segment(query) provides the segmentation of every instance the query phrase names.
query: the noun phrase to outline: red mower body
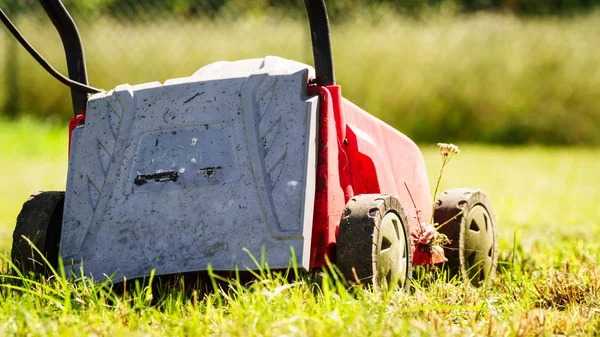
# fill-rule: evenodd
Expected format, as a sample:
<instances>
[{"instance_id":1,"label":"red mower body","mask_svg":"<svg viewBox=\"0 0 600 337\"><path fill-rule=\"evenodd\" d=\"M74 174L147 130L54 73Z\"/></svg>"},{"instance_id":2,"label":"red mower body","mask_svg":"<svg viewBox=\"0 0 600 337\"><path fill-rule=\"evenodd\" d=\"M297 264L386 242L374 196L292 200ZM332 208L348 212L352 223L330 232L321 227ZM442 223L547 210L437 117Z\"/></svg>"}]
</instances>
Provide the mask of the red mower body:
<instances>
[{"instance_id":1,"label":"red mower body","mask_svg":"<svg viewBox=\"0 0 600 337\"><path fill-rule=\"evenodd\" d=\"M309 94L320 95L320 103L318 156L311 256L310 268L325 266L328 261L335 262L335 252L337 233L343 211L347 202L357 194L391 194L399 200L407 216L411 234L418 229L419 219L429 221L432 213L430 191L423 156L416 144L405 135L342 97L340 85L309 87Z\"/></svg>"}]
</instances>

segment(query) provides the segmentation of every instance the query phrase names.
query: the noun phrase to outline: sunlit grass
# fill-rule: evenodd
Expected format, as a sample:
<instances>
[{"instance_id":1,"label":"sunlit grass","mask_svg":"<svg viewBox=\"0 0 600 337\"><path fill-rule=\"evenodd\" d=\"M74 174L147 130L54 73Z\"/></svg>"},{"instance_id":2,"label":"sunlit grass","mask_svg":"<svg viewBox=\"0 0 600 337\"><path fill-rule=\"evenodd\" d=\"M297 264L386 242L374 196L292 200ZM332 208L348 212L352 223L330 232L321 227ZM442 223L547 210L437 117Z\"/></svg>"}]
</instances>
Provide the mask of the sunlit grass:
<instances>
[{"instance_id":1,"label":"sunlit grass","mask_svg":"<svg viewBox=\"0 0 600 337\"><path fill-rule=\"evenodd\" d=\"M17 122L7 122L0 119L0 208L0 252L7 252L10 248L15 221L23 203L31 194L44 190L64 190L66 182L68 132L66 125L58 125L54 122L40 120L24 119Z\"/></svg>"},{"instance_id":2,"label":"sunlit grass","mask_svg":"<svg viewBox=\"0 0 600 337\"><path fill-rule=\"evenodd\" d=\"M441 190L456 187L477 187L486 191L493 202L499 223L500 251L500 271L490 289L475 289L456 280L437 279L431 272L422 271L423 278L416 279L411 294L396 292L380 294L358 289L347 289L330 274L307 276L291 281L275 276L264 276L251 285L243 286L235 282L223 283L220 291L206 293L205 288L185 289L180 282L173 287L154 290L142 283L128 282L127 292L113 292L111 284L97 285L88 280L63 280L59 270L51 279L37 283L27 275L14 281L0 277L0 336L165 336L215 335L230 336L323 336L346 335L366 336L417 335L427 336L470 335L518 336L540 334L589 335L600 329L600 276L596 267L600 253L599 233L600 211L597 205L600 181L600 149L523 147L512 148L459 144L461 151L445 169ZM0 122L0 174L3 188L0 194L0 249L6 252L10 246L13 226L21 205L31 192L50 189L63 189L67 166L66 151L67 143L66 126L48 125L36 120L22 120L17 122ZM422 143L431 181L435 180L440 159L437 146ZM6 254L0 265L0 274L6 274L11 269Z\"/></svg>"}]
</instances>

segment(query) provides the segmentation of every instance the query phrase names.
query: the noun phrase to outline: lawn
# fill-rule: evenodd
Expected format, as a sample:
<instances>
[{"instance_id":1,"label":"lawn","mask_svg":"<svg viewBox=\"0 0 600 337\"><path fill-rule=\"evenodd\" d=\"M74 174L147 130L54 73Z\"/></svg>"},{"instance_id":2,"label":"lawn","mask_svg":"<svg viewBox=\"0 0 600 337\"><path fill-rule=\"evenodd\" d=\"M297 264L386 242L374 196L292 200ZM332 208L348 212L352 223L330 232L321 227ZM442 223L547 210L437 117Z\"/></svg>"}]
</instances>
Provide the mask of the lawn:
<instances>
[{"instance_id":1,"label":"lawn","mask_svg":"<svg viewBox=\"0 0 600 337\"><path fill-rule=\"evenodd\" d=\"M304 336L479 335L517 336L530 335L591 335L600 331L600 274L596 266L600 253L600 208L597 203L600 198L600 148L507 147L458 144L461 150L445 171L441 189L456 187L478 187L486 191L493 202L499 225L501 269L490 289L476 289L461 282L429 278L415 280L411 293L375 294L367 290L347 290L328 273L317 277L302 277L295 283L268 276L250 286L242 287L233 282L218 293L172 289L168 292L150 292L151 288L129 286L130 291L125 294L110 293L107 287L89 284L84 281L70 282L62 281L25 284L25 290L8 290L6 279L0 292L0 335L55 336L193 336L212 335L235 336ZM0 175L3 181L0 196L0 250L8 254L14 222L22 203L30 193L40 190L63 189L65 184L67 135L65 127L25 119L17 122L0 121ZM421 144L432 181L436 178L440 160L435 144Z\"/></svg>"}]
</instances>

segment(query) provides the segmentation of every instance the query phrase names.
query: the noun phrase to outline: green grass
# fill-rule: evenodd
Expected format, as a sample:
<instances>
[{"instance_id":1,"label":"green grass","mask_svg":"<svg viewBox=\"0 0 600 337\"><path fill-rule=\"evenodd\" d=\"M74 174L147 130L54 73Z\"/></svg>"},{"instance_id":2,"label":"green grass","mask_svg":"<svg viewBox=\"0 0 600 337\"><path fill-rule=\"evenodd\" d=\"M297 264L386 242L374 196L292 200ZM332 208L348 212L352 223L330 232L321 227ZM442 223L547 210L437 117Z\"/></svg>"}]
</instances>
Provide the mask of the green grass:
<instances>
[{"instance_id":1,"label":"green grass","mask_svg":"<svg viewBox=\"0 0 600 337\"><path fill-rule=\"evenodd\" d=\"M273 276L266 276L246 288L231 282L215 293L187 290L177 286L167 291L159 291L129 282L127 293L110 292L110 286L94 285L84 280L68 282L58 278L38 284L27 278L18 283L0 280L0 336L199 336L210 335L233 336L378 336L407 335L430 336L463 335L523 336L532 335L595 335L600 328L600 273L597 267L600 250L599 235L600 201L600 148L499 147L459 144L462 153L454 158L445 171L441 189L456 187L478 187L486 191L492 200L498 218L501 256L500 271L490 289L476 289L455 280L446 282L424 273L425 277L414 282L411 294L396 292L377 294L360 289L347 290L328 273L317 277L304 277L292 282ZM20 205L30 193L39 190L64 188L66 165L66 128L41 124L33 119L16 122L0 121L0 173L3 189L0 195L0 249L6 252L11 242L10 236ZM431 180L436 178L440 158L434 145L422 144ZM8 269L6 260L0 269ZM23 289L8 289L19 285Z\"/></svg>"},{"instance_id":2,"label":"green grass","mask_svg":"<svg viewBox=\"0 0 600 337\"><path fill-rule=\"evenodd\" d=\"M23 119L18 122L10 122L0 119L0 162L1 190L0 197L0 252L7 252L10 248L15 221L22 204L31 194L44 190L64 190L66 183L67 153L67 142L68 134L66 125L60 126L52 122L39 120Z\"/></svg>"},{"instance_id":3,"label":"green grass","mask_svg":"<svg viewBox=\"0 0 600 337\"><path fill-rule=\"evenodd\" d=\"M522 19L509 16L486 14L459 16L431 13L416 19L387 13L370 16L358 16L332 25L332 38L337 77L346 97L418 140L436 142L442 134L450 141L480 141L516 144L535 142L549 144L600 144L600 135L595 128L600 122L600 102L597 89L600 85L600 44L596 43L600 32L600 12L569 18L536 18ZM307 23L279 13L271 16L215 20L181 20L155 17L147 21L120 21L104 18L78 20L85 46L91 84L108 90L121 83L140 83L187 76L210 62L276 55L312 64ZM0 83L5 83L7 74L18 73L18 82L6 85L20 94L20 111L46 116L55 115L70 116L68 91L38 66L16 43L10 44L7 33L0 33L0 59L8 59L8 50L17 50L18 64L0 72ZM37 15L16 19L20 29L53 65L64 71L63 50L52 26ZM0 90L0 104L6 101L9 89Z\"/></svg>"}]
</instances>

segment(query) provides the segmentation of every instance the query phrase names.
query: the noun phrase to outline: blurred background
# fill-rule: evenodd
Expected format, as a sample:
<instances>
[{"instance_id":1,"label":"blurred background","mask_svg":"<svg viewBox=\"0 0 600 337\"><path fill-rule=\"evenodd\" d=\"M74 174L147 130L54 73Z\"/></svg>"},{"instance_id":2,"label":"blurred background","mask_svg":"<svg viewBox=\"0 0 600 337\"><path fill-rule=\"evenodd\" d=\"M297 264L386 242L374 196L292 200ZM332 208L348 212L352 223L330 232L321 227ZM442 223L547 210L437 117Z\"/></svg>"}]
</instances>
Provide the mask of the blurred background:
<instances>
[{"instance_id":1,"label":"blurred background","mask_svg":"<svg viewBox=\"0 0 600 337\"><path fill-rule=\"evenodd\" d=\"M332 25L333 50L338 82L343 88L344 96L400 130L418 142L479 142L505 144L600 145L600 0L337 0L327 2ZM90 84L108 90L122 83L135 84L187 76L210 62L276 55L312 64L309 30L301 0L64 0L80 29L86 53ZM71 114L69 91L37 65L5 28L0 33L0 117L6 120L34 117L53 123L65 123ZM41 54L56 68L66 74L63 50L57 34L36 0L0 0L0 6Z\"/></svg>"}]
</instances>

